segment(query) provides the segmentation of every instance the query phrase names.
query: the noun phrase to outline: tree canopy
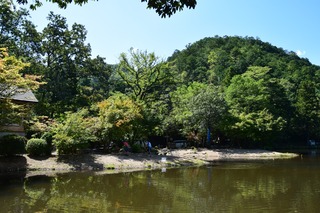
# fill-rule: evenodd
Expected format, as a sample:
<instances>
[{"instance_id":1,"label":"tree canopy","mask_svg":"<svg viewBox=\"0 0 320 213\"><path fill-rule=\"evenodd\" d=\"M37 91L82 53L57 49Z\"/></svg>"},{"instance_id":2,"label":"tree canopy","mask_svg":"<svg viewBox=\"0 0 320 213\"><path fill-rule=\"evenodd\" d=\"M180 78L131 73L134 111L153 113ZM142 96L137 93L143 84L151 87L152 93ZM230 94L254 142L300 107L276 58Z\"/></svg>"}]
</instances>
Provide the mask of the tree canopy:
<instances>
[{"instance_id":1,"label":"tree canopy","mask_svg":"<svg viewBox=\"0 0 320 213\"><path fill-rule=\"evenodd\" d=\"M255 38L249 37L215 37L202 39L186 46L184 50L177 50L168 60L174 67L180 75L184 85L188 85L194 81L222 86L230 113L222 130L227 137L235 141L275 141L285 141L290 134L295 141L306 141L311 138L318 138L319 127L318 123L319 119L319 81L320 67L312 64L306 59L298 57L294 52L281 49Z\"/></svg>"},{"instance_id":2,"label":"tree canopy","mask_svg":"<svg viewBox=\"0 0 320 213\"><path fill-rule=\"evenodd\" d=\"M150 9L154 9L162 18L169 17L178 11L182 11L184 7L191 9L192 8L194 9L198 1L194 0L141 0L141 2L147 2L147 8ZM82 5L88 3L88 0L45 0L49 2L55 3L61 8L66 8L69 4L73 3L78 5ZM41 0L35 0L30 6L31 9L36 9L37 7L41 6L43 1ZM29 0L15 0L20 4L27 4Z\"/></svg>"},{"instance_id":3,"label":"tree canopy","mask_svg":"<svg viewBox=\"0 0 320 213\"><path fill-rule=\"evenodd\" d=\"M60 123L56 132L66 142L76 143L79 138L75 131L71 131L65 136L62 131L70 121L87 124L81 128L90 130L96 137L88 138L84 141L104 139L104 142L120 141L126 138L134 142L153 136L177 139L185 138L197 144L205 141L209 132L212 140L223 146L231 146L236 144L242 147L249 146L254 147L281 146L285 144L302 144L311 139L320 140L320 67L312 64L307 59L298 57L294 52L281 49L263 41L258 38L231 36L205 38L188 45L183 50L177 50L167 59L161 59L154 53L131 49L119 56L119 64L108 65L103 57L92 58L90 45L86 41L87 32L83 24L68 25L65 17L52 13L48 14L48 25L40 32L28 19L28 10L13 8L8 1L1 1L0 17L1 25L0 46L8 48L9 57L5 50L1 56L1 82L9 82L11 74L19 79L11 81L18 86L20 78L35 75L41 75L46 84L41 84L35 94L39 101L34 112L40 116L47 116L51 119L57 119ZM10 74L5 72L9 67L4 65L11 60Z\"/></svg>"}]
</instances>

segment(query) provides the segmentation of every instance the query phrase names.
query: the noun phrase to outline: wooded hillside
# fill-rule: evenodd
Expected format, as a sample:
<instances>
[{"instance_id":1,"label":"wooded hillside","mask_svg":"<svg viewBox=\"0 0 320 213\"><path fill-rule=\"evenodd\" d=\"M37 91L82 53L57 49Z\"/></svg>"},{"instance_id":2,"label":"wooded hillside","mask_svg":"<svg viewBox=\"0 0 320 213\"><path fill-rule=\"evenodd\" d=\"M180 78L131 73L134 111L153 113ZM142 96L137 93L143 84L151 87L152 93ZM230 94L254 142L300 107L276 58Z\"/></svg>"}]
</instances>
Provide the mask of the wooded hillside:
<instances>
[{"instance_id":1,"label":"wooded hillside","mask_svg":"<svg viewBox=\"0 0 320 213\"><path fill-rule=\"evenodd\" d=\"M8 54L30 65L19 71L22 76L31 75L41 76L42 83L35 92L39 103L35 109L34 118L29 123L30 132L37 132L35 138L50 130L56 142L66 140L94 142L108 144L112 141L120 141L127 140L131 142L142 140L155 136L161 136L167 139L177 139L186 138L194 145L202 144L224 146L259 147L277 147L304 144L311 139L320 140L320 67L312 64L306 59L298 57L294 52L281 49L255 38L231 36L205 38L188 45L182 50L176 50L169 58L164 60L151 53L132 49L120 55L118 65L108 65L103 57L92 58L90 44L86 43L86 28L80 24L74 24L70 27L64 17L53 13L48 14L48 24L40 33L28 18L28 11L23 9L13 10L9 2L2 0L0 14L0 47L7 48ZM43 116L53 119L60 125L43 126ZM87 134L76 134L77 129L83 129ZM84 126L71 126L76 123Z\"/></svg>"}]
</instances>

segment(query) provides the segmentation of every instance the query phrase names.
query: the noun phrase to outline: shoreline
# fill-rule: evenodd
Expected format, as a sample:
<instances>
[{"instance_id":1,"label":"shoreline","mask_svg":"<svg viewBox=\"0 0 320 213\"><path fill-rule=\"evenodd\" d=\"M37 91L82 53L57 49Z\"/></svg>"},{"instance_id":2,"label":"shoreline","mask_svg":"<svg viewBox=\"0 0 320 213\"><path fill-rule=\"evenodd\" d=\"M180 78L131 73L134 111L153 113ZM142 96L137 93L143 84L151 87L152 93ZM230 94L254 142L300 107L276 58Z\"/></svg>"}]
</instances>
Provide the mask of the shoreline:
<instances>
[{"instance_id":1,"label":"shoreline","mask_svg":"<svg viewBox=\"0 0 320 213\"><path fill-rule=\"evenodd\" d=\"M298 157L300 155L293 153L286 153L262 150L230 149L196 149L174 149L176 150L161 149L158 154L151 154L151 157L146 153L112 154L86 154L59 156L54 154L50 157L32 158L27 155L23 155L11 157L0 157L0 174L8 174L14 172L26 172L28 176L50 173L51 174L62 173L74 171L93 171L101 173L110 173L129 172L143 170L148 170L186 166L196 166L214 164L212 163L220 161L253 160L263 160L286 159Z\"/></svg>"}]
</instances>

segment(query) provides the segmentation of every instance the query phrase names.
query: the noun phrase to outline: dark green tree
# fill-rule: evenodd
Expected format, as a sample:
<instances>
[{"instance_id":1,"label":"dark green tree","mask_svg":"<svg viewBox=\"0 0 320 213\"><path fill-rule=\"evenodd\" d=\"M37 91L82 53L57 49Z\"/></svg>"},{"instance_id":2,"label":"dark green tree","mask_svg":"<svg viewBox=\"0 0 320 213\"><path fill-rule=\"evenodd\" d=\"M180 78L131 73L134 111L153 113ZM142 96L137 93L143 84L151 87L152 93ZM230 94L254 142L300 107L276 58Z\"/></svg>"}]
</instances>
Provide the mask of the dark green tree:
<instances>
[{"instance_id":1,"label":"dark green tree","mask_svg":"<svg viewBox=\"0 0 320 213\"><path fill-rule=\"evenodd\" d=\"M203 140L199 136L195 127L193 127L189 121L191 118L192 114L189 107L188 107L191 99L203 89L207 86L202 83L197 82L193 82L188 86L184 84L180 86L174 91L170 92L171 107L170 114L166 118L164 124L167 135L173 138L181 137L181 136L185 137L187 136L191 138L195 141L199 143Z\"/></svg>"},{"instance_id":2,"label":"dark green tree","mask_svg":"<svg viewBox=\"0 0 320 213\"><path fill-rule=\"evenodd\" d=\"M69 31L66 19L56 14L50 13L48 18L49 24L43 30L43 38L42 48L45 64L44 63L45 69L43 73L43 80L48 83L44 85L38 90L38 95L40 102L41 111L51 116L70 110L71 112L79 107L77 102L79 94L80 79L84 77L84 75L82 68L85 64L86 60L90 57L91 52L90 45L86 44L85 45L86 33L84 26L75 23Z\"/></svg>"},{"instance_id":3,"label":"dark green tree","mask_svg":"<svg viewBox=\"0 0 320 213\"><path fill-rule=\"evenodd\" d=\"M26 9L15 9L13 4L9 1L2 0L0 3L0 47L8 48L9 55L14 55L17 57L22 58L29 63L33 62L32 59L34 57L39 57L40 42L41 40L40 35L37 31L35 26L32 22L28 20L29 14Z\"/></svg>"},{"instance_id":4,"label":"dark green tree","mask_svg":"<svg viewBox=\"0 0 320 213\"><path fill-rule=\"evenodd\" d=\"M79 79L77 89L77 95L76 102L77 106L82 107L89 106L97 102L99 102L109 97L110 90L112 89L111 80L111 76L115 69L110 65L106 64L105 59L99 56L95 57L97 58L92 59L90 58L86 59L85 63L81 68L79 74Z\"/></svg>"},{"instance_id":5,"label":"dark green tree","mask_svg":"<svg viewBox=\"0 0 320 213\"><path fill-rule=\"evenodd\" d=\"M305 80L300 83L297 93L297 99L296 108L298 115L299 120L298 121L300 135L302 134L304 141L311 139L320 138L319 130L320 132L320 105L319 86L314 82L309 80Z\"/></svg>"},{"instance_id":6,"label":"dark green tree","mask_svg":"<svg viewBox=\"0 0 320 213\"><path fill-rule=\"evenodd\" d=\"M271 140L274 135L285 127L286 121L281 113L274 113L277 108L273 95L278 95L272 93L268 84L271 79L269 73L271 68L265 67L250 67L247 71L241 75L237 75L232 78L231 82L226 91L226 99L232 115L234 119L230 125L231 129L229 130L233 133L233 137L242 141L243 142L266 142L266 140Z\"/></svg>"},{"instance_id":7,"label":"dark green tree","mask_svg":"<svg viewBox=\"0 0 320 213\"><path fill-rule=\"evenodd\" d=\"M216 139L219 138L219 135L223 121L226 119L227 107L223 94L219 88L215 86L210 85L203 90L199 91L199 93L191 99L190 104L190 109L192 114L191 121L197 128L198 132L205 136L207 133L207 145L210 146L211 140L211 134L213 135L212 139Z\"/></svg>"}]
</instances>

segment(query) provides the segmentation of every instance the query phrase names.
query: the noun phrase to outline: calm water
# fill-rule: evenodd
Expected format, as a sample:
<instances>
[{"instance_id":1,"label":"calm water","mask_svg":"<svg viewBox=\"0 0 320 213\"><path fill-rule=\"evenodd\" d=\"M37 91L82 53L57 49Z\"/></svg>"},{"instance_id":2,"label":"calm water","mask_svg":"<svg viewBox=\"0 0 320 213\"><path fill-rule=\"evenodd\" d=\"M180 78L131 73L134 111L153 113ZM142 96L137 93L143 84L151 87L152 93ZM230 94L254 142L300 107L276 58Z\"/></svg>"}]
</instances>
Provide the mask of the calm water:
<instances>
[{"instance_id":1,"label":"calm water","mask_svg":"<svg viewBox=\"0 0 320 213\"><path fill-rule=\"evenodd\" d=\"M175 213L182 212L292 212L319 212L320 206L320 159L317 155L287 160L235 162L221 162L209 167L200 167L160 170L117 174L110 174L76 173L60 174L54 177L36 176L26 178L24 173L19 176L0 176L0 212L140 212L171 212Z\"/></svg>"}]
</instances>

